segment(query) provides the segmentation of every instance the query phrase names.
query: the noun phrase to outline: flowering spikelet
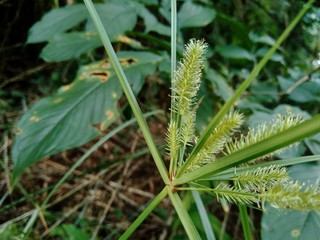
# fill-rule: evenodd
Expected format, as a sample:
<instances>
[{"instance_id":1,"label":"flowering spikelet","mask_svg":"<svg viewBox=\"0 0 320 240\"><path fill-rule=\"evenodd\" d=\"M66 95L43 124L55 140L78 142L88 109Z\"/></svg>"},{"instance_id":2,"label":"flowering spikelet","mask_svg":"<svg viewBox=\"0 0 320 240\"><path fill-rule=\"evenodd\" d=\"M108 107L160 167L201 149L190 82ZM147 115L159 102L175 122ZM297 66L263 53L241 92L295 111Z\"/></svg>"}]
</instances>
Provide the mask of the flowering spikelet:
<instances>
[{"instance_id":1,"label":"flowering spikelet","mask_svg":"<svg viewBox=\"0 0 320 240\"><path fill-rule=\"evenodd\" d=\"M177 124L175 121L170 121L168 128L167 137L166 135L167 141L167 148L169 152L170 156L171 159L175 159L177 158L180 145L179 136L179 132Z\"/></svg>"},{"instance_id":2,"label":"flowering spikelet","mask_svg":"<svg viewBox=\"0 0 320 240\"><path fill-rule=\"evenodd\" d=\"M254 192L258 192L263 190L277 183L282 182L288 181L289 178L285 167L283 167L271 165L271 166L261 168L259 167L249 171L246 171L245 173L237 175L232 179L234 182L235 186L240 189L244 189L248 191Z\"/></svg>"},{"instance_id":3,"label":"flowering spikelet","mask_svg":"<svg viewBox=\"0 0 320 240\"><path fill-rule=\"evenodd\" d=\"M292 115L293 114L289 114L284 116L279 114L276 119L272 122L267 124L268 123L263 123L259 125L254 129L250 128L247 134L242 136L238 139L232 141L227 144L226 149L227 154L229 154L245 148L260 141L284 131L294 126L298 125L301 121L301 117Z\"/></svg>"},{"instance_id":4,"label":"flowering spikelet","mask_svg":"<svg viewBox=\"0 0 320 240\"><path fill-rule=\"evenodd\" d=\"M262 194L261 199L264 201L268 201L273 207L278 208L283 208L299 210L311 210L320 211L320 192L318 183L305 187L305 185L298 182L290 181L285 184L277 184L270 188L264 193Z\"/></svg>"},{"instance_id":5,"label":"flowering spikelet","mask_svg":"<svg viewBox=\"0 0 320 240\"><path fill-rule=\"evenodd\" d=\"M240 127L243 122L243 115L236 111L225 116L225 118L221 121L213 132L209 137L195 158L192 162L187 169L187 171L191 171L202 166L203 165L213 161L216 159L215 154L221 152L227 142L232 134Z\"/></svg>"},{"instance_id":6,"label":"flowering spikelet","mask_svg":"<svg viewBox=\"0 0 320 240\"><path fill-rule=\"evenodd\" d=\"M259 196L255 194L253 194L249 191L242 189L238 189L233 186L232 186L225 184L220 184L215 188L211 190L217 195L218 200L224 200L230 203L238 204L243 205L248 205L255 204L253 203L259 204Z\"/></svg>"},{"instance_id":7,"label":"flowering spikelet","mask_svg":"<svg viewBox=\"0 0 320 240\"><path fill-rule=\"evenodd\" d=\"M195 138L195 114L196 110L194 106L196 101L196 96L200 86L201 69L203 68L204 56L207 46L204 41L196 40L191 40L185 47L183 58L180 62L179 67L172 82L172 92L171 121L168 127L167 140L167 144L170 155L170 171L175 175L176 168L182 164L186 148L191 145L191 143Z\"/></svg>"},{"instance_id":8,"label":"flowering spikelet","mask_svg":"<svg viewBox=\"0 0 320 240\"><path fill-rule=\"evenodd\" d=\"M194 132L195 126L195 115L194 113L190 113L183 117L182 116L181 125L181 133L180 140L183 145L187 145L191 143L194 138L195 134L195 130Z\"/></svg>"},{"instance_id":9,"label":"flowering spikelet","mask_svg":"<svg viewBox=\"0 0 320 240\"><path fill-rule=\"evenodd\" d=\"M186 45L182 61L180 63L179 68L175 75L173 82L173 103L172 110L180 114L180 115L184 115L191 111L193 105L199 88L200 84L201 71L203 67L204 55L208 45L203 42L205 41L195 40L193 39Z\"/></svg>"}]
</instances>

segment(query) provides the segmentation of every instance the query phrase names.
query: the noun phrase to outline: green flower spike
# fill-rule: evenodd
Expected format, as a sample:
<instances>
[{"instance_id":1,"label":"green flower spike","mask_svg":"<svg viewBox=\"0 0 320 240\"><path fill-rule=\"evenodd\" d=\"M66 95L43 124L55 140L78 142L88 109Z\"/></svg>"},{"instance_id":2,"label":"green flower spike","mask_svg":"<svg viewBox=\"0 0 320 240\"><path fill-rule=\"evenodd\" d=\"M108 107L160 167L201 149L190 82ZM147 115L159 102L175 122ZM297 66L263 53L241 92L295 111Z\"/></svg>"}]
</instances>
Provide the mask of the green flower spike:
<instances>
[{"instance_id":1,"label":"green flower spike","mask_svg":"<svg viewBox=\"0 0 320 240\"><path fill-rule=\"evenodd\" d=\"M171 161L170 164L170 174L174 176L176 173L177 167L182 165L185 151L187 146L190 145L195 138L195 112L196 98L200 85L201 72L203 67L204 57L207 47L204 41L196 40L192 39L186 46L182 60L180 62L179 67L172 82L172 104L171 109L172 113L172 117L168 127L167 140L168 149Z\"/></svg>"}]
</instances>

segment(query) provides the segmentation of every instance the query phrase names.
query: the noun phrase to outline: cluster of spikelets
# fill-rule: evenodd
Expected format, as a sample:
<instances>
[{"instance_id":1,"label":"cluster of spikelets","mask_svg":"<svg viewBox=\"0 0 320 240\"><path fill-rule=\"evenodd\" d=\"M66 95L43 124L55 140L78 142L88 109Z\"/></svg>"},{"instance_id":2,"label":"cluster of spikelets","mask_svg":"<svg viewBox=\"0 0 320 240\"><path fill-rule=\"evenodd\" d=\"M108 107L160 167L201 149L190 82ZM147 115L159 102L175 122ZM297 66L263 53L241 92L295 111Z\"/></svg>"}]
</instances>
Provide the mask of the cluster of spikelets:
<instances>
[{"instance_id":1,"label":"cluster of spikelets","mask_svg":"<svg viewBox=\"0 0 320 240\"><path fill-rule=\"evenodd\" d=\"M307 209L320 210L320 192L316 186L312 187L305 187L301 184L293 181L289 178L285 167L273 166L262 168L252 168L256 162L251 162L251 170L233 174L233 176L221 183L214 189L207 188L196 183L189 183L193 186L210 193L214 193L219 199L223 199L232 203L248 205L255 204L262 207L266 201L278 208ZM170 157L170 178L173 179L185 163L190 153L197 138L195 128L197 99L196 98L200 85L201 72L204 64L204 57L207 47L203 41L197 40L191 40L186 46L182 60L172 82L172 87L171 118L168 126L167 139L167 147ZM255 128L250 128L244 134L240 133L240 128L244 122L244 118L242 114L237 111L232 111L224 117L207 139L198 153L188 165L184 166L185 172L190 172L207 164L215 160L220 156L227 155L231 153L236 152L269 137L273 136L300 123L302 118L289 114L285 116L279 115L273 122L261 124ZM271 154L262 158L270 157Z\"/></svg>"}]
</instances>

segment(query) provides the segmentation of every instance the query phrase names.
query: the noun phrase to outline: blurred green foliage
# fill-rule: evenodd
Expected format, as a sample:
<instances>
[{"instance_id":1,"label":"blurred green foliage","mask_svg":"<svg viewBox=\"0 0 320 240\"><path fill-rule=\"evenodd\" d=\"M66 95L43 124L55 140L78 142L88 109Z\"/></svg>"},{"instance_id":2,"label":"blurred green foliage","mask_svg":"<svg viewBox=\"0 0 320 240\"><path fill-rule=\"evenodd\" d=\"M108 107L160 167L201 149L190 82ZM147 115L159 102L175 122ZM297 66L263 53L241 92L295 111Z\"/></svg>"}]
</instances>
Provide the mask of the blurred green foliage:
<instances>
[{"instance_id":1,"label":"blurred green foliage","mask_svg":"<svg viewBox=\"0 0 320 240\"><path fill-rule=\"evenodd\" d=\"M208 51L203 83L201 87L197 124L200 132L225 101L229 98L237 87L247 76L250 71L275 42L275 40L303 5L304 1L283 0L243 1L239 0L229 1L222 0L216 1L205 0L197 1L178 1L178 57L184 44L190 38L204 39L211 47ZM290 111L301 114L306 120L319 111L320 87L320 6L316 3L277 52L237 104L238 108L248 116L248 125L252 126L257 123L270 119L276 114ZM135 52L126 56L128 61L122 62L124 66L128 65L127 73L130 77L135 92L139 97L147 76L157 74L169 89L170 58L170 1L144 0L108 0L110 1L96 3L96 7L106 29L120 57L129 50ZM89 59L103 60L106 56L101 47L101 43L84 5L79 0L79 3L54 8L33 25L29 32L27 44L45 43L40 56L46 62L74 61L93 74ZM45 114L56 108L48 104L49 100L60 99L61 89L56 95L42 100L24 115L18 125L21 130L27 125L34 113ZM304 141L297 149L277 157L282 158L286 156L295 157L311 153L320 155L320 137L318 135ZM38 157L32 159L37 161L44 156L63 149L80 145L98 134L91 134L85 139L81 138L70 145L56 142L55 149L37 149ZM96 116L99 120L90 122L95 125L101 120L98 112L105 114L101 109L90 107L90 111L82 111L82 117ZM43 138L39 138L33 132L41 132L42 125L32 125L33 144L41 143ZM56 110L61 114L78 114L67 104ZM277 221L284 216L273 215L263 218L262 223ZM262 239L277 239L265 229L262 235ZM148 59L149 65L140 65L138 55ZM0 104L5 107L11 103L2 101L2 97L7 93L0 91ZM293 222L303 216L299 212L286 223ZM93 86L94 82L86 78L86 90ZM308 220L307 224L315 224L320 229L318 217L314 221ZM14 146L26 144L18 136ZM303 173L309 173L311 165L301 167ZM73 126L76 130L82 121L73 121ZM12 152L16 155L21 149L14 147ZM306 234L299 239L313 239ZM80 77L76 77L73 84L77 84ZM19 156L13 160L17 162L29 160L19 160ZM38 107L47 104L44 110ZM114 107L118 98L111 103ZM76 132L70 138L76 139ZM83 92L79 91L79 100ZM62 119L68 122L68 117Z\"/></svg>"}]
</instances>

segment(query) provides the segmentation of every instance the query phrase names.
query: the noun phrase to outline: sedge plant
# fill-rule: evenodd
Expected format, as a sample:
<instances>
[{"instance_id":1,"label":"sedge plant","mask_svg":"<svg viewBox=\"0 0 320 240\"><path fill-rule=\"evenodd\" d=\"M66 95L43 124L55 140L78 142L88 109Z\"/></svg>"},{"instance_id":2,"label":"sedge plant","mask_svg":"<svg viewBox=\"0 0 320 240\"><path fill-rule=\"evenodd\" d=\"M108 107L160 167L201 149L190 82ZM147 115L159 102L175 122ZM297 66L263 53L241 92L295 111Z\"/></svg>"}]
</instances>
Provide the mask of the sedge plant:
<instances>
[{"instance_id":1,"label":"sedge plant","mask_svg":"<svg viewBox=\"0 0 320 240\"><path fill-rule=\"evenodd\" d=\"M266 163L260 162L283 148L319 131L319 115L303 123L299 116L295 116L289 113L285 116L278 116L272 123L263 123L256 128L241 132L240 128L246 120L240 112L231 109L235 102L258 74L272 55L292 30L314 1L309 1L243 83L210 123L208 127L201 135L197 136L195 126L197 103L197 93L200 85L201 73L204 63L207 44L201 40L192 40L186 45L183 57L177 70L175 70L175 49L176 1L172 0L172 68L171 117L168 125L167 140L167 147L170 158L169 170L166 169L162 159L153 141L148 128L144 120L141 116L141 111L112 48L111 44L91 1L85 0L88 9L94 21L112 63L117 72L121 84L135 115L164 183L165 187L120 238L127 239L158 204L168 195L190 239L201 239L189 215L184 206L178 193L185 190L203 191L214 195L219 199L239 205L244 230L246 239L251 239L246 206L264 207L265 201L278 208L320 210L319 193L316 185L305 187L289 178L284 165L310 161L310 158L300 158L281 164L281 161ZM202 181L222 181L214 188L208 188ZM318 159L314 156L311 160Z\"/></svg>"},{"instance_id":2,"label":"sedge plant","mask_svg":"<svg viewBox=\"0 0 320 240\"><path fill-rule=\"evenodd\" d=\"M251 232L246 207L251 206L263 209L266 202L277 208L283 208L303 210L320 210L320 194L317 185L304 186L290 179L285 166L303 162L319 160L319 156L304 157L280 161L267 161L276 152L320 131L320 116L318 115L309 120L304 121L298 116L292 114L280 115L270 123L262 123L254 129L243 129L245 118L243 114L233 108L236 101L255 78L306 12L311 6L314 0L308 2L278 39L273 46L256 66L248 77L240 86L211 121L206 129L199 135L195 125L197 109L197 96L201 80L201 75L208 46L205 41L192 39L185 47L183 56L176 70L176 0L171 0L172 50L172 72L171 111L167 134L167 150L170 157L169 169L167 169L148 127L135 97L100 19L91 0L84 0L109 57L110 62L114 68L124 92L132 109L164 184L163 189L124 233L120 239L127 239L162 200L168 196L187 234L189 239L201 239L196 227L183 204L180 193L184 191L203 192L216 196L218 200L222 200L239 206L244 233L246 239L251 239ZM217 183L214 188L209 188L205 181L213 181ZM194 194L198 200L200 195Z\"/></svg>"}]
</instances>

